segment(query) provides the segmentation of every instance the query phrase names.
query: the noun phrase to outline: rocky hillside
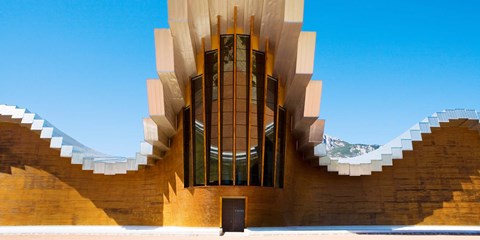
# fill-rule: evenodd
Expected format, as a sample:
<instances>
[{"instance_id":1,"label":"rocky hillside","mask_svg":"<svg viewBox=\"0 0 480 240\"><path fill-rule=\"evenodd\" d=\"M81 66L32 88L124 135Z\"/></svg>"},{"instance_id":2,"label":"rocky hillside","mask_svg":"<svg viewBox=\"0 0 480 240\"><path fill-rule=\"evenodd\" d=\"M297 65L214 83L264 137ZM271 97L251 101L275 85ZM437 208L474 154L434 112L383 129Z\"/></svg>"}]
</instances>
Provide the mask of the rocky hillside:
<instances>
[{"instance_id":1,"label":"rocky hillside","mask_svg":"<svg viewBox=\"0 0 480 240\"><path fill-rule=\"evenodd\" d=\"M356 144L352 144L335 137L330 136L326 134L324 136L324 141L326 145L327 153L328 156L338 158L343 158L352 157L364 154L372 151L378 149L381 145Z\"/></svg>"}]
</instances>

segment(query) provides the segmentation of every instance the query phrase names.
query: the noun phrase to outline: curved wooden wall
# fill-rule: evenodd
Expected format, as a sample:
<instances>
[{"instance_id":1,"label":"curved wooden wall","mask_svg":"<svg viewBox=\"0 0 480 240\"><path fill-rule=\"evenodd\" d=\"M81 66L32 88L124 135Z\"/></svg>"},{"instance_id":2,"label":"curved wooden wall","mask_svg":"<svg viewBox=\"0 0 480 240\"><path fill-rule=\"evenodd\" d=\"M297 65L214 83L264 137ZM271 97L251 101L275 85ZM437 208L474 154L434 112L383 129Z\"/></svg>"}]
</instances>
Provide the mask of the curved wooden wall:
<instances>
[{"instance_id":1,"label":"curved wooden wall","mask_svg":"<svg viewBox=\"0 0 480 240\"><path fill-rule=\"evenodd\" d=\"M147 166L137 172L113 176L95 175L88 171L82 171L81 166L71 165L68 159L59 157L58 151L49 148L49 143L40 139L37 134L17 124L0 122L0 225L59 225L63 224L84 225L158 225L181 226L220 226L220 197L225 196L245 196L247 200L247 226L318 225L355 225L368 224L385 225L440 224L457 225L477 225L480 221L480 136L477 132L461 127L442 126L423 136L423 142L414 142L414 151L404 151L404 159L394 161L394 165L370 176L353 177L327 172L325 168L311 167L295 149L295 140L287 132L287 153L284 190L262 187L205 187L183 188L182 128L173 139L170 151L153 166Z\"/></svg>"}]
</instances>

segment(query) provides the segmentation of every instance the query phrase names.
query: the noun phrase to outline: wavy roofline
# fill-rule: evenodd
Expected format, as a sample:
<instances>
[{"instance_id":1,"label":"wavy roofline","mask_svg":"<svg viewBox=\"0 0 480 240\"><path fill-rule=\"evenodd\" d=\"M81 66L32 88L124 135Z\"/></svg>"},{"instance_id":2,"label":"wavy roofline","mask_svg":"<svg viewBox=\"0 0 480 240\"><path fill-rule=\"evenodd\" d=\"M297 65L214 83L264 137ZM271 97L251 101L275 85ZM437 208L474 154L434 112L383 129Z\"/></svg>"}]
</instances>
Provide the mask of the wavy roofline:
<instances>
[{"instance_id":1,"label":"wavy roofline","mask_svg":"<svg viewBox=\"0 0 480 240\"><path fill-rule=\"evenodd\" d=\"M13 105L0 104L0 122L4 122L15 123L27 128L38 134L40 138L50 142L50 148L60 151L60 157L70 158L72 164L77 164L82 165L82 170L89 170L96 174L112 175L121 174L125 174L129 171L137 171L141 165L148 165L148 159L153 153L153 146L146 142L140 142L140 151L135 154L135 157L128 157L114 156L97 151L82 144L73 138L63 132L37 114L29 111L30 110Z\"/></svg>"},{"instance_id":2,"label":"wavy roofline","mask_svg":"<svg viewBox=\"0 0 480 240\"><path fill-rule=\"evenodd\" d=\"M422 134L430 134L432 128L442 127L440 123L450 123L454 126L463 126L480 133L480 113L472 109L447 109L432 114L410 128L400 135L381 147L371 152L354 157L346 158L336 158L328 157L325 143L316 145L314 149L314 155L319 158L317 166L326 166L329 172L336 172L340 175L359 176L370 175L374 172L381 172L384 166L393 166L393 160L403 159L403 151L413 151L413 142L422 140ZM84 145L55 127L54 125L27 109L12 105L0 104L0 122L6 122L15 123L27 128L38 134L40 138L50 141L50 148L60 150L60 157L70 158L72 164L82 165L82 170L89 170L96 174L112 175L125 174L129 171L137 171L141 165L148 165L149 157L153 157L153 145L147 142L140 142L140 151L136 153L134 157L125 157L108 155L97 151Z\"/></svg>"},{"instance_id":3,"label":"wavy roofline","mask_svg":"<svg viewBox=\"0 0 480 240\"><path fill-rule=\"evenodd\" d=\"M414 125L403 133L386 144L371 152L357 156L346 158L332 158L327 156L326 145L323 143L315 147L315 154L320 157L318 166L326 166L329 172L336 172L340 175L358 176L365 175L370 175L374 172L381 172L383 166L393 166L393 160L403 159L403 151L409 151L413 150L413 142L418 141L422 141L422 134L430 134L432 128L437 128L442 127L440 123L451 123L455 126L463 126L473 130L477 130L480 134L480 113L472 109L447 109L439 112L436 112Z\"/></svg>"}]
</instances>

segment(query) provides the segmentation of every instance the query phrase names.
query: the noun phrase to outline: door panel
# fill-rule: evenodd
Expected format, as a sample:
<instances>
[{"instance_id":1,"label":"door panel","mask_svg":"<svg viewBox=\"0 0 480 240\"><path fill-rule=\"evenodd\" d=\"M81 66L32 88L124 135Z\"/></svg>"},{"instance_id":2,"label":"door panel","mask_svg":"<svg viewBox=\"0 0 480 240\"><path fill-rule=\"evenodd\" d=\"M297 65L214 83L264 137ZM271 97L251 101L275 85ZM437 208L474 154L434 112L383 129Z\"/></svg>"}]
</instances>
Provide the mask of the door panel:
<instances>
[{"instance_id":1,"label":"door panel","mask_svg":"<svg viewBox=\"0 0 480 240\"><path fill-rule=\"evenodd\" d=\"M224 232L243 232L245 225L245 199L222 199L222 227Z\"/></svg>"}]
</instances>

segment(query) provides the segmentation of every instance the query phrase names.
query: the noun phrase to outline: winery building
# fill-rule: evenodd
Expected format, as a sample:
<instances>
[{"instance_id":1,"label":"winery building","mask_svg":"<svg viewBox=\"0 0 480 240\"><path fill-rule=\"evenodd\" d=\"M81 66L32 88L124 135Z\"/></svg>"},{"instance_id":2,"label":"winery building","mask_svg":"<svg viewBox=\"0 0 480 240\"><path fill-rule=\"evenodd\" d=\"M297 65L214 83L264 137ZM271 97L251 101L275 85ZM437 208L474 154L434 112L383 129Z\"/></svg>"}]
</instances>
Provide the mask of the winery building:
<instances>
[{"instance_id":1,"label":"winery building","mask_svg":"<svg viewBox=\"0 0 480 240\"><path fill-rule=\"evenodd\" d=\"M59 130L36 114L15 106L0 105L0 225L128 225L221 227L226 231L242 231L245 227L262 226L361 225L477 225L480 221L480 134L479 113L474 110L456 109L434 113L379 149L355 158L328 158L323 140L324 120L319 119L322 81L312 79L316 33L302 31L304 1L294 0L232 0L169 0L168 5L168 18L170 29L154 29L158 79L147 79L149 116L143 120L145 140L134 158L118 157L100 153L83 145Z\"/></svg>"}]
</instances>

